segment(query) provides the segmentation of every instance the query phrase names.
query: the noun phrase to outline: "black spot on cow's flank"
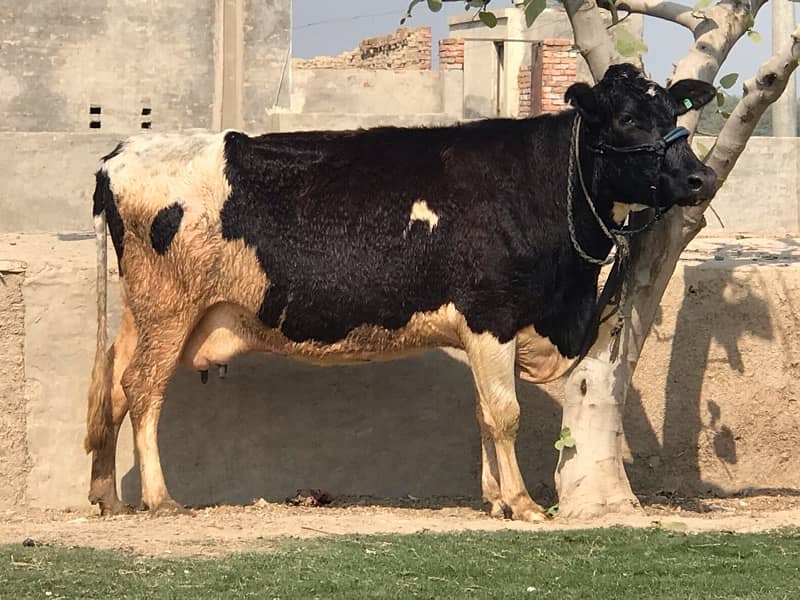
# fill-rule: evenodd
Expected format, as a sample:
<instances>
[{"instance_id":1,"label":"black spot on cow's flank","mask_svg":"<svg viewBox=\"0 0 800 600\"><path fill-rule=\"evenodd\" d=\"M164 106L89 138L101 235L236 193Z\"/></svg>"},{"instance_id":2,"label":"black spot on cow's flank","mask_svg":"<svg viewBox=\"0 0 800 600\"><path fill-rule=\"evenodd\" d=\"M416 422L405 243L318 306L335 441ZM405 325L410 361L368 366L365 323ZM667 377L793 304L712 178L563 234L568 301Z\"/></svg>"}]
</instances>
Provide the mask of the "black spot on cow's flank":
<instances>
[{"instance_id":1,"label":"black spot on cow's flank","mask_svg":"<svg viewBox=\"0 0 800 600\"><path fill-rule=\"evenodd\" d=\"M150 231L151 244L155 251L160 255L164 255L169 248L179 228L184 212L183 207L177 203L173 204L160 210L156 215L152 223Z\"/></svg>"}]
</instances>

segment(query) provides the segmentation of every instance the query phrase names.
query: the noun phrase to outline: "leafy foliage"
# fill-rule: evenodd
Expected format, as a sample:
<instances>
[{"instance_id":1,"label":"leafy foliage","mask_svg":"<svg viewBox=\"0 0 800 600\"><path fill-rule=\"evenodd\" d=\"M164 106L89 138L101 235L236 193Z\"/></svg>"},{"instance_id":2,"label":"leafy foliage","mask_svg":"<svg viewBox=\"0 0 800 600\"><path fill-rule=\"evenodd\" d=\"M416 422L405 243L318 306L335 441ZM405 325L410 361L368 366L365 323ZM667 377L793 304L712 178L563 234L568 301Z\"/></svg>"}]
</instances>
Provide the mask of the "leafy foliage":
<instances>
[{"instance_id":1,"label":"leafy foliage","mask_svg":"<svg viewBox=\"0 0 800 600\"><path fill-rule=\"evenodd\" d=\"M647 52L649 47L638 37L634 35L629 31L625 29L618 29L616 32L616 47L618 52L625 57L633 57Z\"/></svg>"}]
</instances>

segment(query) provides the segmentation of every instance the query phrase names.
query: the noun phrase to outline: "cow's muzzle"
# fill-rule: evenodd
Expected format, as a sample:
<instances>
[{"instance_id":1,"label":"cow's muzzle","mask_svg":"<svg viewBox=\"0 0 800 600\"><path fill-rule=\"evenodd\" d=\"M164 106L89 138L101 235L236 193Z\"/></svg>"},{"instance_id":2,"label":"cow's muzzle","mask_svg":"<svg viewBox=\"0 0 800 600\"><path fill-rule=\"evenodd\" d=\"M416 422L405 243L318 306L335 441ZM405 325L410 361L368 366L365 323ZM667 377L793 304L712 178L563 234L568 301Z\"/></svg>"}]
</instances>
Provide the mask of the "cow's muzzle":
<instances>
[{"instance_id":1,"label":"cow's muzzle","mask_svg":"<svg viewBox=\"0 0 800 600\"><path fill-rule=\"evenodd\" d=\"M703 168L687 176L687 187L689 191L687 205L694 206L698 205L712 198L717 188L717 174L710 168L703 165Z\"/></svg>"}]
</instances>

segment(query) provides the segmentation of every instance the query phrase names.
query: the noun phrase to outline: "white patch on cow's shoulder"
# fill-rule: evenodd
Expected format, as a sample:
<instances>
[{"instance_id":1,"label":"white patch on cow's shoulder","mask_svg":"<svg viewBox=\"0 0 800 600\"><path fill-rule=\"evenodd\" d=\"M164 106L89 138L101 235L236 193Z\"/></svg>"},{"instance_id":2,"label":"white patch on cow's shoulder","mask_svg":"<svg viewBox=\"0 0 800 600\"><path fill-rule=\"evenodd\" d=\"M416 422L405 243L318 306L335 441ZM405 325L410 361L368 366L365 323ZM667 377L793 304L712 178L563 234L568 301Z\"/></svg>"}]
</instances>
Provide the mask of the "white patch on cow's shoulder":
<instances>
[{"instance_id":1,"label":"white patch on cow's shoulder","mask_svg":"<svg viewBox=\"0 0 800 600\"><path fill-rule=\"evenodd\" d=\"M404 233L404 237L412 226L415 221L427 222L429 233L438 225L439 217L434 211L432 211L425 200L421 199L413 203L411 211L408 225Z\"/></svg>"},{"instance_id":2,"label":"white patch on cow's shoulder","mask_svg":"<svg viewBox=\"0 0 800 600\"><path fill-rule=\"evenodd\" d=\"M656 89L655 85L650 85L652 86L649 86L646 92L646 94L652 97L655 97L657 93L657 89Z\"/></svg>"}]
</instances>

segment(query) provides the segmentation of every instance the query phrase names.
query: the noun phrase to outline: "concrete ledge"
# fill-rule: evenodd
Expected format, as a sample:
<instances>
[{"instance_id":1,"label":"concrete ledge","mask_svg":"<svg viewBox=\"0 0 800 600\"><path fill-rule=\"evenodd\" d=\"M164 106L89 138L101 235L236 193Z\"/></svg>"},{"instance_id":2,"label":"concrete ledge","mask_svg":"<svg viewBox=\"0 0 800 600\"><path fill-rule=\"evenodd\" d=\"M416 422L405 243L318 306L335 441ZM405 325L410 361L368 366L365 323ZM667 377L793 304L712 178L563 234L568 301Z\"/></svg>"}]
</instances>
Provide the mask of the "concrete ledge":
<instances>
[{"instance_id":1,"label":"concrete ledge","mask_svg":"<svg viewBox=\"0 0 800 600\"><path fill-rule=\"evenodd\" d=\"M281 498L301 487L326 487L336 494L387 496L477 496L479 492L479 451L471 378L460 352L435 352L398 362L351 367L319 368L272 357L251 355L235 360L227 380L212 376L204 387L195 373L180 372L168 391L160 432L166 477L176 498L191 504L244 503L258 497ZM702 494L750 488L800 488L800 386L797 375L800 362L800 240L793 238L709 238L698 239L681 260L642 358L628 402L625 422L632 482L637 493L670 490ZM0 507L23 503L40 507L84 506L90 465L82 449L86 391L94 350L94 241L87 235L0 235L0 264L16 269L0 287L0 322L17 324L0 329L0 345L5 363L18 366L0 373L1 438ZM523 416L517 449L529 490L545 502L552 498L562 383L541 387L518 384ZM126 500L135 504L138 497L138 475L133 458L130 429L125 425L119 448L119 474ZM112 270L110 305L115 322L118 295Z\"/></svg>"}]
</instances>

